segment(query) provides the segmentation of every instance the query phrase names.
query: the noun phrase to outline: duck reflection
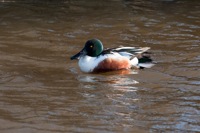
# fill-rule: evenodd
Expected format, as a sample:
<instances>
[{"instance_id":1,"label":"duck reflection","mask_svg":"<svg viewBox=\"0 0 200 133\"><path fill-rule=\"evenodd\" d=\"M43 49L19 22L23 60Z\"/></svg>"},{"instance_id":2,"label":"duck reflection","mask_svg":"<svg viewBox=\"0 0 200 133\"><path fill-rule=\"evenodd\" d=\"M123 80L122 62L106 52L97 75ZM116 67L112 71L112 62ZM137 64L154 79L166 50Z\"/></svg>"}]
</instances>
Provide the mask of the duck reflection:
<instances>
[{"instance_id":1,"label":"duck reflection","mask_svg":"<svg viewBox=\"0 0 200 133\"><path fill-rule=\"evenodd\" d=\"M135 120L130 117L134 113L132 112L138 108L138 104L137 103L140 99L138 95L138 89L137 85L139 82L135 80L134 81L134 77L138 72L139 71L122 70L120 71L110 72L106 73L96 74L80 74L76 77L79 82L79 88L81 88L78 93L82 96L82 102L86 104L88 110L89 108L91 113L91 111L94 111L97 116L104 117L112 117L114 118L113 122L116 122L126 117L128 121L133 121ZM96 110L93 109L96 108Z\"/></svg>"},{"instance_id":2,"label":"duck reflection","mask_svg":"<svg viewBox=\"0 0 200 133\"><path fill-rule=\"evenodd\" d=\"M138 84L139 82L133 79L134 75L138 73L138 71L134 70L119 70L121 71L116 71L104 73L98 74L82 74L77 76L77 79L80 83L82 88L93 89L97 88L97 89L101 88L102 89L109 89L121 91L125 92L129 91L133 91L137 90L137 87L135 87L135 84Z\"/></svg>"}]
</instances>

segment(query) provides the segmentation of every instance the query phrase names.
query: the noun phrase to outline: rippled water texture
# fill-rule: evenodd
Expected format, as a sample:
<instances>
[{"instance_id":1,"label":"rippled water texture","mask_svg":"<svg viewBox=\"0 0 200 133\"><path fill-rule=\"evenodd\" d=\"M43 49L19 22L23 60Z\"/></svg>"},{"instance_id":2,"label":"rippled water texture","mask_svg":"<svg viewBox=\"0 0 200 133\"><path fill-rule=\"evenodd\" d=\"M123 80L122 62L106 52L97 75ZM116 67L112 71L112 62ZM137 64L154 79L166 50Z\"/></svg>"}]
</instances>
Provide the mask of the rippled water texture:
<instances>
[{"instance_id":1,"label":"rippled water texture","mask_svg":"<svg viewBox=\"0 0 200 133\"><path fill-rule=\"evenodd\" d=\"M125 132L200 132L200 37L200 4L199 0L107 0L96 1L92 0L56 1L47 1L27 0L26 2L1 0L0 5L0 132L12 133L45 132L90 132L109 133L116 132L120 133ZM126 46L145 47L151 47L152 58L158 63L152 69L137 70L127 70L95 74L90 74L82 73L78 67L77 61L71 61L69 57L80 51L87 39L98 38L104 43L104 47L116 47L122 45Z\"/></svg>"}]
</instances>

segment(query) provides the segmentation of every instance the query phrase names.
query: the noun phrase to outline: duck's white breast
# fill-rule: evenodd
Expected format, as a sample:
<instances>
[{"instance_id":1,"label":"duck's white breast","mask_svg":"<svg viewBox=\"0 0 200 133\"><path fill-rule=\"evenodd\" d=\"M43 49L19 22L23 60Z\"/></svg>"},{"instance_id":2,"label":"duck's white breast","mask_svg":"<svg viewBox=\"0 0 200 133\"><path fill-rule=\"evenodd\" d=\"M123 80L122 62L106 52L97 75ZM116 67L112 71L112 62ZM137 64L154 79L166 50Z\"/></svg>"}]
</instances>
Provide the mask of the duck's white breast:
<instances>
[{"instance_id":1,"label":"duck's white breast","mask_svg":"<svg viewBox=\"0 0 200 133\"><path fill-rule=\"evenodd\" d=\"M93 71L96 66L97 68L97 66L99 63L100 62L107 58L106 56L95 57L87 56L88 55L81 57L78 64L79 64L79 66L81 70L81 71L86 72L92 72Z\"/></svg>"}]
</instances>

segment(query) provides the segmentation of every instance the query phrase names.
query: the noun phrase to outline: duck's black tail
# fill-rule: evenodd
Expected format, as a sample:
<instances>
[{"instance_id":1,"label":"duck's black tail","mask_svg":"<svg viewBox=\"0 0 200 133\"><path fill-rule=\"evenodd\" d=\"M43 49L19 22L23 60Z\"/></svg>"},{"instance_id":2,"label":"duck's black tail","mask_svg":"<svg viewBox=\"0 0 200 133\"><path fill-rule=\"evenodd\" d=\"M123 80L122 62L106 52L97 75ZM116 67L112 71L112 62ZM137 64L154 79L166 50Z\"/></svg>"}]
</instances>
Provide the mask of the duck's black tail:
<instances>
[{"instance_id":1,"label":"duck's black tail","mask_svg":"<svg viewBox=\"0 0 200 133\"><path fill-rule=\"evenodd\" d=\"M155 65L155 64L152 59L151 60L150 53L149 52L145 52L143 53L139 56L138 57L139 64L138 64L140 68L140 69L149 68L150 68Z\"/></svg>"}]
</instances>

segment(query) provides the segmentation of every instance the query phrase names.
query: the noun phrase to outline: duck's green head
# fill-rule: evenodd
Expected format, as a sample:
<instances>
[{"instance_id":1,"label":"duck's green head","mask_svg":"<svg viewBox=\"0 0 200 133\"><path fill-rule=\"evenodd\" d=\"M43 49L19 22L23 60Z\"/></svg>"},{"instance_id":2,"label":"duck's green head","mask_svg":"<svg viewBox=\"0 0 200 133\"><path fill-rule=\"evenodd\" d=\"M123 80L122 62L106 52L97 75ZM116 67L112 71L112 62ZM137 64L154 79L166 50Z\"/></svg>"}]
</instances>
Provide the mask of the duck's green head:
<instances>
[{"instance_id":1,"label":"duck's green head","mask_svg":"<svg viewBox=\"0 0 200 133\"><path fill-rule=\"evenodd\" d=\"M92 40L88 40L85 44L84 48L78 53L70 58L72 59L70 60L77 59L78 59L82 56L87 55L93 57L97 57L103 50L103 45L101 41L97 39L90 39Z\"/></svg>"}]
</instances>

